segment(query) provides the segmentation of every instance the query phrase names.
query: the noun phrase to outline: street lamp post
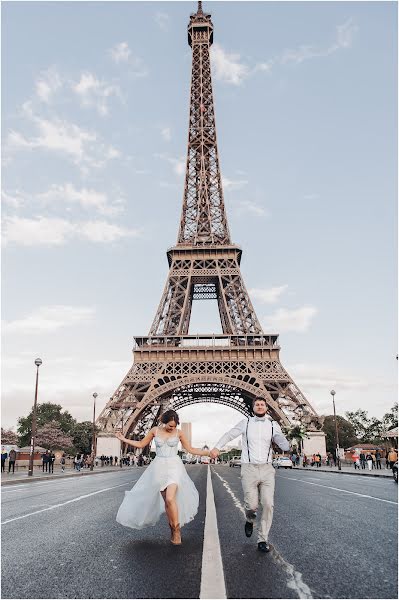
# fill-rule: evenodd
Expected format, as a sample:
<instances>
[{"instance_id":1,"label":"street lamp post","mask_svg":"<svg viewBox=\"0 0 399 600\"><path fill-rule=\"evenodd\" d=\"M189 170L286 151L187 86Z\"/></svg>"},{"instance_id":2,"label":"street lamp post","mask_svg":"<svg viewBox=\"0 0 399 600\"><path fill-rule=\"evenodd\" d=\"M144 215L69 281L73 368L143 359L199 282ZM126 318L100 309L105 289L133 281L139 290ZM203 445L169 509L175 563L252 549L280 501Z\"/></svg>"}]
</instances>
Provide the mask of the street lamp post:
<instances>
[{"instance_id":1,"label":"street lamp post","mask_svg":"<svg viewBox=\"0 0 399 600\"><path fill-rule=\"evenodd\" d=\"M37 368L36 376L36 380L35 395L34 403L32 417L31 436L30 455L29 461L28 476L32 476L33 474L34 450L37 425L36 411L37 407L38 385L38 381L39 367L42 363L42 359L38 358L34 361Z\"/></svg>"},{"instance_id":2,"label":"street lamp post","mask_svg":"<svg viewBox=\"0 0 399 600\"><path fill-rule=\"evenodd\" d=\"M332 391L330 392L332 396L334 413L335 431L336 451L336 456L338 464L338 470L341 470L341 464L339 452L339 444L338 429L337 422L335 405L335 401L334 397L336 393L334 390L330 390Z\"/></svg>"},{"instance_id":3,"label":"street lamp post","mask_svg":"<svg viewBox=\"0 0 399 600\"><path fill-rule=\"evenodd\" d=\"M94 464L96 453L96 446L95 425L95 417L96 403L96 399L98 395L95 391L93 394L94 403L93 404L93 415L92 436L92 459L90 467L90 469L92 472L94 468Z\"/></svg>"},{"instance_id":4,"label":"street lamp post","mask_svg":"<svg viewBox=\"0 0 399 600\"><path fill-rule=\"evenodd\" d=\"M122 455L123 457L122 451L123 445L121 441L120 448L120 454L119 465L121 469L122 467ZM123 413L121 419L122 435L123 433Z\"/></svg>"}]
</instances>

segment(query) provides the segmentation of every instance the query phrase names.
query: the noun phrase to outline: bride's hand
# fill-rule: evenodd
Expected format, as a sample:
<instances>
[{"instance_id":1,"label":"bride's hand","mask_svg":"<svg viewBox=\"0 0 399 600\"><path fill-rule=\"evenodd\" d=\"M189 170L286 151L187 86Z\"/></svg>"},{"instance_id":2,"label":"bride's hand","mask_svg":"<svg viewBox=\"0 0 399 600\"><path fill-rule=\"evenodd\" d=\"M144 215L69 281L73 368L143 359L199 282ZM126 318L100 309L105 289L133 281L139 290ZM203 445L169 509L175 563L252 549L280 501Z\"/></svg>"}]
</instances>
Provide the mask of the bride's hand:
<instances>
[{"instance_id":1,"label":"bride's hand","mask_svg":"<svg viewBox=\"0 0 399 600\"><path fill-rule=\"evenodd\" d=\"M124 441L124 437L122 433L120 432L118 432L115 434L117 438L121 441Z\"/></svg>"}]
</instances>

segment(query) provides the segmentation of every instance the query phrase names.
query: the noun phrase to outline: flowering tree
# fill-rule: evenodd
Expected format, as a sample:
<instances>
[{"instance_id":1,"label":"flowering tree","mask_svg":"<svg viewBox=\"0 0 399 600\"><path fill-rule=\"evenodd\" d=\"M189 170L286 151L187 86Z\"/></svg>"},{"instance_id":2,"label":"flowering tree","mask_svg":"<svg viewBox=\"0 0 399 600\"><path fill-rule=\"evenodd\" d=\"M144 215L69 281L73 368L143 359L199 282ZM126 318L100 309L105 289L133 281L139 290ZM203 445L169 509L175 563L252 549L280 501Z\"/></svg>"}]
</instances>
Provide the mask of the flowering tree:
<instances>
[{"instance_id":1,"label":"flowering tree","mask_svg":"<svg viewBox=\"0 0 399 600\"><path fill-rule=\"evenodd\" d=\"M73 440L71 436L63 432L60 426L56 421L52 421L37 429L36 440L36 444L52 450L61 450L68 451L73 445Z\"/></svg>"},{"instance_id":2,"label":"flowering tree","mask_svg":"<svg viewBox=\"0 0 399 600\"><path fill-rule=\"evenodd\" d=\"M16 433L9 429L10 430L6 430L2 428L1 429L1 444L12 445L16 445L18 446L19 441L19 437Z\"/></svg>"}]
</instances>

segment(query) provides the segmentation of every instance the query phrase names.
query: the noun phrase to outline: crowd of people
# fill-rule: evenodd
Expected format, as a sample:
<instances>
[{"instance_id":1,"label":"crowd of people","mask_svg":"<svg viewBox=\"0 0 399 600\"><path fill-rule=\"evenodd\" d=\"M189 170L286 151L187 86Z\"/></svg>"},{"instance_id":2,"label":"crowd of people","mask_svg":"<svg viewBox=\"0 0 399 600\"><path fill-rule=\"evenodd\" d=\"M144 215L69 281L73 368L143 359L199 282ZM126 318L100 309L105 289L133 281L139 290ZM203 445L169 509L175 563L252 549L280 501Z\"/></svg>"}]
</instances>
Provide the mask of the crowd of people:
<instances>
[{"instance_id":1,"label":"crowd of people","mask_svg":"<svg viewBox=\"0 0 399 600\"><path fill-rule=\"evenodd\" d=\"M364 451L359 453L355 450L351 456L353 463L355 469L363 470L367 469L370 471L374 469L392 469L394 464L398 459L397 451L393 448L383 456L382 451L378 450L374 451ZM301 454L294 449L289 456L292 463L293 467L305 467L309 466L313 467L330 466L328 467L337 466L337 459L335 453L328 452L326 456L322 457L320 453L315 454L308 456L305 454Z\"/></svg>"}]
</instances>

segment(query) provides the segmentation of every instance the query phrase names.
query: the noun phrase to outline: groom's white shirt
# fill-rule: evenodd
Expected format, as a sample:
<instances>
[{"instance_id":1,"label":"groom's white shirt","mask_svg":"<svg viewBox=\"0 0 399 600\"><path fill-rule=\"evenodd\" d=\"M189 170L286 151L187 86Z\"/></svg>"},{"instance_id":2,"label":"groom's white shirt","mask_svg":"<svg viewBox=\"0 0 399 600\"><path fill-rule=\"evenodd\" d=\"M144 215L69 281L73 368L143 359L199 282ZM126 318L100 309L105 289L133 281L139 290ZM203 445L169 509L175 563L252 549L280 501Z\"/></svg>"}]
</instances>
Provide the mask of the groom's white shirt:
<instances>
[{"instance_id":1,"label":"groom's white shirt","mask_svg":"<svg viewBox=\"0 0 399 600\"><path fill-rule=\"evenodd\" d=\"M272 442L272 421L267 417L262 418L254 416L240 421L218 441L215 447L219 450L225 447L228 442L242 435L242 448L241 463L263 464L272 462L272 451L268 452ZM290 446L288 441L283 434L279 425L276 421L273 421L273 441L284 451L288 451ZM250 461L248 456L247 437L247 424L248 426L248 440Z\"/></svg>"}]
</instances>

